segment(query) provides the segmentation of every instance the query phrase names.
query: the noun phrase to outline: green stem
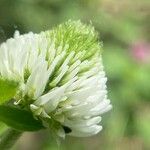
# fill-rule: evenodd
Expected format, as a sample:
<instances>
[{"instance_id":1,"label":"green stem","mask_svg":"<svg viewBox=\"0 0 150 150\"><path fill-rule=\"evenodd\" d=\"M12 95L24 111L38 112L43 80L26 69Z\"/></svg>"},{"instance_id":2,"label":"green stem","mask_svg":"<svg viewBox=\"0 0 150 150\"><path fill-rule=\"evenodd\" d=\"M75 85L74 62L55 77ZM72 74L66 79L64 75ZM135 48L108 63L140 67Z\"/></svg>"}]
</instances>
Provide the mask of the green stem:
<instances>
[{"instance_id":1,"label":"green stem","mask_svg":"<svg viewBox=\"0 0 150 150\"><path fill-rule=\"evenodd\" d=\"M8 150L13 147L13 146L19 138L21 136L22 132L16 130L9 128L11 129L7 129L0 137L0 150Z\"/></svg>"}]
</instances>

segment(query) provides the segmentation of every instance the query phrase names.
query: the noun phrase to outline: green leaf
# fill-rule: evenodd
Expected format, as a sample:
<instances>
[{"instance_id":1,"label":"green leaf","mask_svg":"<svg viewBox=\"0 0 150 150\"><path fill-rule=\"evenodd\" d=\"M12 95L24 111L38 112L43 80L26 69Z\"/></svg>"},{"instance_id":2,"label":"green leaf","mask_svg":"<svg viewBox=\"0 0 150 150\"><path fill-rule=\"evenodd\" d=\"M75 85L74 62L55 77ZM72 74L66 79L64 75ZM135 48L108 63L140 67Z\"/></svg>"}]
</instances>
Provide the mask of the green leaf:
<instances>
[{"instance_id":1,"label":"green leaf","mask_svg":"<svg viewBox=\"0 0 150 150\"><path fill-rule=\"evenodd\" d=\"M9 127L7 125L2 122L0 122L0 134L1 134Z\"/></svg>"},{"instance_id":2,"label":"green leaf","mask_svg":"<svg viewBox=\"0 0 150 150\"><path fill-rule=\"evenodd\" d=\"M35 120L32 114L29 112L28 111L17 108L16 107L8 106L1 105L0 108L0 121L3 122L9 126L15 129L22 131L36 131L44 128L42 124L43 123L38 120Z\"/></svg>"},{"instance_id":3,"label":"green leaf","mask_svg":"<svg viewBox=\"0 0 150 150\"><path fill-rule=\"evenodd\" d=\"M8 101L14 97L16 93L19 86L20 85L16 82L3 79L0 79L0 104L4 103Z\"/></svg>"}]
</instances>

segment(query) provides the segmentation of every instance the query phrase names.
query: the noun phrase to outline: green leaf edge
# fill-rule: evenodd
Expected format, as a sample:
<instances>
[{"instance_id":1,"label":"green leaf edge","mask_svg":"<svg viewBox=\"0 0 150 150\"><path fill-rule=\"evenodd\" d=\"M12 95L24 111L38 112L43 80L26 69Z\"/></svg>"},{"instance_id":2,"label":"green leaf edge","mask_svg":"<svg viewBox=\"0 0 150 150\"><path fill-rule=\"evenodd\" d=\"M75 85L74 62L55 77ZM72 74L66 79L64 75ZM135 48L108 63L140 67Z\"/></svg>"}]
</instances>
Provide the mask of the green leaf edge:
<instances>
[{"instance_id":1,"label":"green leaf edge","mask_svg":"<svg viewBox=\"0 0 150 150\"><path fill-rule=\"evenodd\" d=\"M19 87L19 83L14 81L9 80L2 78L0 78L0 90L1 88L0 93L0 105L1 105L6 102L13 98L15 95Z\"/></svg>"},{"instance_id":2,"label":"green leaf edge","mask_svg":"<svg viewBox=\"0 0 150 150\"><path fill-rule=\"evenodd\" d=\"M0 121L13 128L20 131L35 131L39 130L44 129L44 126L43 126L41 121L35 119L32 114L28 111L24 110L14 107L10 106L0 105Z\"/></svg>"}]
</instances>

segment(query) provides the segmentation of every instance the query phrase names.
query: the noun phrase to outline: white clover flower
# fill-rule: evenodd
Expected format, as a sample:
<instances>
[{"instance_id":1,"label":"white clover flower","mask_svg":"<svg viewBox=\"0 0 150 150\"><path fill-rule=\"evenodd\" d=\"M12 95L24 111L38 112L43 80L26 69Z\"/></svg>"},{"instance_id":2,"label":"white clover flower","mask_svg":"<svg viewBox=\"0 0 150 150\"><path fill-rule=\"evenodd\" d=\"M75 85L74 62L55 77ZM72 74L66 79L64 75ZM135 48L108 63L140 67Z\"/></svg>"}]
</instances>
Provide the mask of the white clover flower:
<instances>
[{"instance_id":1,"label":"white clover flower","mask_svg":"<svg viewBox=\"0 0 150 150\"><path fill-rule=\"evenodd\" d=\"M110 100L107 99L106 80L105 73L103 69L101 54L101 45L98 41L97 34L92 26L83 25L80 21L69 21L60 25L52 30L35 34L31 32L27 34L21 35L16 30L14 37L9 39L0 45L0 78L17 82L19 83L19 89L14 97L16 105L30 109L37 118L42 120L45 125L56 130L60 136L64 136L63 131L73 136L84 137L93 135L98 133L103 127L99 124L101 120L101 115L111 109Z\"/></svg>"}]
</instances>

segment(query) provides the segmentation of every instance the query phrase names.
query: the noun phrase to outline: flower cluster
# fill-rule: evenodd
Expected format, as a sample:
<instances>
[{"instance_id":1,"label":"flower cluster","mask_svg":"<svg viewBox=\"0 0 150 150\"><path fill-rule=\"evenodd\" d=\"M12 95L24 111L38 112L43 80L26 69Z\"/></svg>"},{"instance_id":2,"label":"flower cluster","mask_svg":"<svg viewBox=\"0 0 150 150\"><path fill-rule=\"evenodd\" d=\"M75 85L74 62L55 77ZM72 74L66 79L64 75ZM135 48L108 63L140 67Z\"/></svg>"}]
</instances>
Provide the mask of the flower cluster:
<instances>
[{"instance_id":1,"label":"flower cluster","mask_svg":"<svg viewBox=\"0 0 150 150\"><path fill-rule=\"evenodd\" d=\"M6 42L0 45L0 78L2 78L19 83L19 88L14 98L15 100L15 104L29 109L37 118L42 120L45 126L48 126L55 129L60 136L64 136L65 131L69 135L81 137L90 136L98 133L103 127L99 124L101 120L101 115L111 109L110 101L107 99L106 80L105 73L103 69L101 54L101 43L98 42L97 34L91 25L85 25L78 21L69 21L63 24L62 24L51 30L36 34L31 32L27 34L21 35L16 31L13 38L8 39Z\"/></svg>"}]
</instances>

